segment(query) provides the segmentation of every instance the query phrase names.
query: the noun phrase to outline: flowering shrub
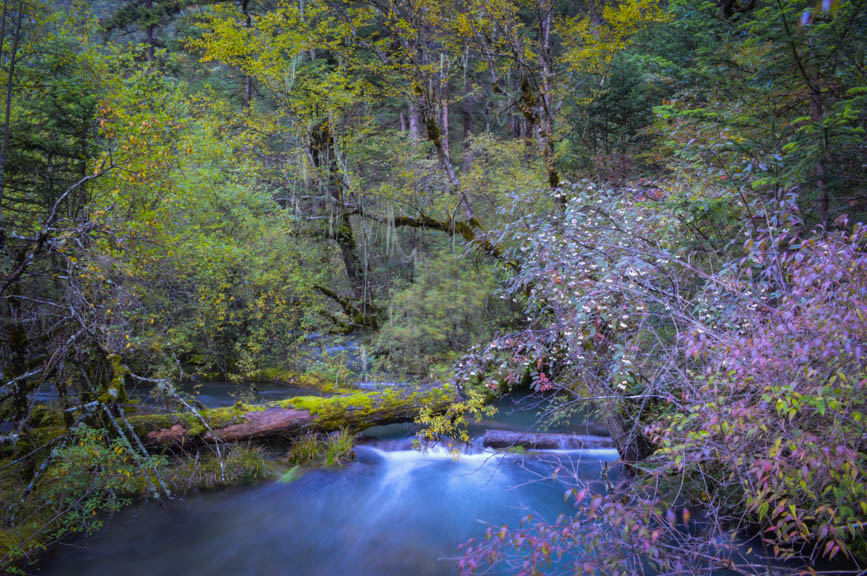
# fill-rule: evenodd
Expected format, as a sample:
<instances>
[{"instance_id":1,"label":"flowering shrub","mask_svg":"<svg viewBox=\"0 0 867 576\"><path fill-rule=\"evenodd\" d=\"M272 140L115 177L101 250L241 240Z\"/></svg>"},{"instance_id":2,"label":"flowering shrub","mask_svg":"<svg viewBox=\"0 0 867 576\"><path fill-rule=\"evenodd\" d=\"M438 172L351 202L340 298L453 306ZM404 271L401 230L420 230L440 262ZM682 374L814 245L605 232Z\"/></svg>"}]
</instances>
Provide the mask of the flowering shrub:
<instances>
[{"instance_id":1,"label":"flowering shrub","mask_svg":"<svg viewBox=\"0 0 867 576\"><path fill-rule=\"evenodd\" d=\"M803 233L788 203L766 208L764 226L743 218L745 244L728 241L713 250L701 250L702 227L717 217L712 210L701 216L683 195L654 192L653 197L636 190L603 190L583 183L563 212L526 215L508 230L521 269L504 295L526 303L527 330L504 336L466 356L457 373L464 386L498 387L528 378L536 389L554 388L572 404L592 400L607 421L624 460L633 462L634 477L619 484L574 482L566 494L576 503L576 513L548 523L528 518L520 527L493 529L484 541L466 543L460 569L469 574L491 563L504 562L520 573L532 574L548 567L574 573L636 573L649 566L659 574L709 574L721 568L751 575L767 568L751 554L762 547L782 560L797 558L803 562L865 556L863 526L867 518L867 458L865 346L867 335L867 226L839 221L841 229ZM715 209L732 210L723 200Z\"/></svg>"},{"instance_id":2,"label":"flowering shrub","mask_svg":"<svg viewBox=\"0 0 867 576\"><path fill-rule=\"evenodd\" d=\"M799 551L812 557L823 555L830 557L847 548L846 542L863 538L863 523L867 518L867 456L865 452L865 410L867 406L867 370L864 363L867 340L867 257L864 225L859 223L847 232L835 232L807 237L784 236L775 243L762 241L750 260L766 265L753 283L739 282L743 294L738 311L741 326L713 334L694 331L685 338L688 354L703 366L686 410L676 412L656 426L654 435L662 447L659 453L684 455L684 465L693 467L712 462L724 466L726 479L717 481L745 498L746 508L758 521L767 524L762 537L784 556ZM765 297L747 296L750 286Z\"/></svg>"},{"instance_id":3,"label":"flowering shrub","mask_svg":"<svg viewBox=\"0 0 867 576\"><path fill-rule=\"evenodd\" d=\"M482 386L489 392L500 392L519 383L530 383L537 390L555 389L568 399L563 409L592 398L609 413L622 409L624 403L638 412L648 408L647 400L669 394L660 390L678 369L673 354L679 346L674 335L694 323L694 314L686 293L694 288L686 285L676 261L688 247L674 243L677 220L643 189L611 190L586 182L574 186L566 210L533 210L510 225L504 233L513 247L512 258L521 263L520 270L506 287L503 297L524 303L528 325L523 331L502 336L466 355L455 371L459 382L465 387ZM641 429L632 425L623 438L615 437L622 454L633 460L643 455ZM518 197L517 203L530 202Z\"/></svg>"}]
</instances>

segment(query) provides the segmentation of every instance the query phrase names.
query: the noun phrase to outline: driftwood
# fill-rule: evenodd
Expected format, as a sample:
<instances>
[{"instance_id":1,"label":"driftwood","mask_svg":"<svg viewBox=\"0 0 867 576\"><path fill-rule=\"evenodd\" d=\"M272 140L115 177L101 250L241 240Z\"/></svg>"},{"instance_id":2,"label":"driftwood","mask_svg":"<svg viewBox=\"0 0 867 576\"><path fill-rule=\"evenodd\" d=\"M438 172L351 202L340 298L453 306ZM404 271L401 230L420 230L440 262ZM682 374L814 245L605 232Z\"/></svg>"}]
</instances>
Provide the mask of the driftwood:
<instances>
[{"instance_id":1,"label":"driftwood","mask_svg":"<svg viewBox=\"0 0 867 576\"><path fill-rule=\"evenodd\" d=\"M615 445L611 438L599 436L541 433L518 432L499 430L487 430L482 441L485 447L500 449L518 447L534 450L549 449L614 449Z\"/></svg>"},{"instance_id":2,"label":"driftwood","mask_svg":"<svg viewBox=\"0 0 867 576\"><path fill-rule=\"evenodd\" d=\"M419 389L384 390L373 392L364 392L326 398L305 396L259 405L236 404L230 407L201 410L196 414L186 412L132 416L130 420L139 435L151 444L182 444L194 442L206 443L277 438L291 438L305 432L329 432L343 428L358 431L374 426L411 421L417 418L422 408L444 410L457 399L452 387L444 386Z\"/></svg>"}]
</instances>

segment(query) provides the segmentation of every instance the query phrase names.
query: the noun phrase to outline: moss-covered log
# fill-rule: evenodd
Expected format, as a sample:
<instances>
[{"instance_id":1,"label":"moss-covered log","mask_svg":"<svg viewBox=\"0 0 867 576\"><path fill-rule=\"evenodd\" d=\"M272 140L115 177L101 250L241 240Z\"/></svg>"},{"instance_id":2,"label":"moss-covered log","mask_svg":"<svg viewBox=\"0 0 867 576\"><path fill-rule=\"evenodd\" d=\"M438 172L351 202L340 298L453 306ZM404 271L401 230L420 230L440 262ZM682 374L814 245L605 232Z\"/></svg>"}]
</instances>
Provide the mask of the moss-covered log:
<instances>
[{"instance_id":1,"label":"moss-covered log","mask_svg":"<svg viewBox=\"0 0 867 576\"><path fill-rule=\"evenodd\" d=\"M305 396L259 405L238 403L231 407L202 410L197 413L187 412L133 416L129 419L139 435L151 444L183 444L187 443L250 440L270 438L290 438L306 431L329 432L343 428L359 431L373 426L415 420L422 408L443 410L458 398L450 385L413 390L388 390L364 393L357 393L327 398Z\"/></svg>"}]
</instances>

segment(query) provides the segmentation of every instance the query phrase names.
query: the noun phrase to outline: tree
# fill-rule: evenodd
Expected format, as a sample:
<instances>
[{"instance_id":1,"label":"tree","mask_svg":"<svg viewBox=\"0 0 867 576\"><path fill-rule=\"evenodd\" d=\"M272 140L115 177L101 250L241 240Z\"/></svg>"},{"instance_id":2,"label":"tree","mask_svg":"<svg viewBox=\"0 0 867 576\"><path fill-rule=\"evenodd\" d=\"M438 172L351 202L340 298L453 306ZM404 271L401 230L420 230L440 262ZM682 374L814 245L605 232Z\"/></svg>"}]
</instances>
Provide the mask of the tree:
<instances>
[{"instance_id":1,"label":"tree","mask_svg":"<svg viewBox=\"0 0 867 576\"><path fill-rule=\"evenodd\" d=\"M811 13L804 2L763 2L729 20L716 18L716 7L709 4L694 12L692 6L673 4L673 10L680 15L675 27L699 40L695 58L686 72L690 84L698 79L714 89L698 93L685 86L660 110L663 118L677 126L675 144L684 167L714 165L717 179L734 194L747 183L745 192L763 202L778 202L789 193L796 194L807 221L830 226L837 215L854 210L859 213L863 200L862 186L853 177L864 153L859 144L863 136L863 74L855 64L865 48L854 30L864 26L865 10L859 3L840 2L834 12ZM754 214L763 210L753 207Z\"/></svg>"},{"instance_id":2,"label":"tree","mask_svg":"<svg viewBox=\"0 0 867 576\"><path fill-rule=\"evenodd\" d=\"M197 4L189 0L127 0L119 5L113 5L104 9L106 13L102 21L102 28L109 33L122 30L125 35L134 32L144 35L145 57L148 62L154 61L157 48L160 43L157 37L159 29L164 27L188 7Z\"/></svg>"}]
</instances>

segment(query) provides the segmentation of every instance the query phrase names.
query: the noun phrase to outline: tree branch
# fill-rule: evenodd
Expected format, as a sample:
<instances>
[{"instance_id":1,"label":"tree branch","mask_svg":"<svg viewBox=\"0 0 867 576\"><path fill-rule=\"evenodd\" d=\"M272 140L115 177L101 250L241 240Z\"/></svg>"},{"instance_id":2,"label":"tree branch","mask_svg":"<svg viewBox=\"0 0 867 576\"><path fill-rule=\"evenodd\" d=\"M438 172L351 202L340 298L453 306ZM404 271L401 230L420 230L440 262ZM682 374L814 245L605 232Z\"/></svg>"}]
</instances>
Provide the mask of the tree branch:
<instances>
[{"instance_id":1,"label":"tree branch","mask_svg":"<svg viewBox=\"0 0 867 576\"><path fill-rule=\"evenodd\" d=\"M376 309L371 306L371 313L365 313L352 303L348 298L342 297L334 291L324 286L317 285L314 288L323 295L338 303L342 308L344 312L350 319L352 324L348 326L343 326L344 328L353 327L360 327L369 328L374 331L378 329L378 322L374 313ZM337 322L342 325L346 323Z\"/></svg>"},{"instance_id":2,"label":"tree branch","mask_svg":"<svg viewBox=\"0 0 867 576\"><path fill-rule=\"evenodd\" d=\"M452 218L441 220L422 214L416 217L406 216L395 216L391 219L375 214L364 212L356 208L350 213L385 224L390 224L396 227L407 227L441 231L450 235L459 234L467 243L479 245L484 252L499 260L508 268L515 269L516 263L506 259L502 247L491 242L477 218L466 221L458 221Z\"/></svg>"}]
</instances>

